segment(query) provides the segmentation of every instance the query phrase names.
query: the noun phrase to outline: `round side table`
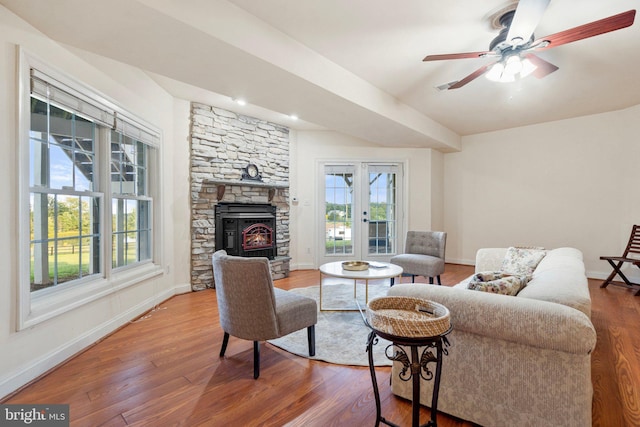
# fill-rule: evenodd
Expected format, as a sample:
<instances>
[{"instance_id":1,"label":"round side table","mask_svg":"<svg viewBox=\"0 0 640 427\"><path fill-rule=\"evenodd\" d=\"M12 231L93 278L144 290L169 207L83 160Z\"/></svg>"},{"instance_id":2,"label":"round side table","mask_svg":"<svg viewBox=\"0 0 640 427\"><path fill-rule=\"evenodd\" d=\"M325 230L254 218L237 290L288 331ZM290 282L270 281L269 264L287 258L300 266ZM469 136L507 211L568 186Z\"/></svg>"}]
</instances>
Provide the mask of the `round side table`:
<instances>
[{"instance_id":1,"label":"round side table","mask_svg":"<svg viewBox=\"0 0 640 427\"><path fill-rule=\"evenodd\" d=\"M368 302L368 288L370 280L384 279L398 277L402 275L403 271L402 267L393 264L380 262L376 264L381 267L372 267L363 271L351 271L343 269L342 262L338 261L321 265L319 269L320 273L319 306L320 311L352 311L359 310L359 308L328 308L323 305L323 277L326 276L338 278L352 279L354 282L354 300L356 297L356 280L365 280L365 303Z\"/></svg>"}]
</instances>

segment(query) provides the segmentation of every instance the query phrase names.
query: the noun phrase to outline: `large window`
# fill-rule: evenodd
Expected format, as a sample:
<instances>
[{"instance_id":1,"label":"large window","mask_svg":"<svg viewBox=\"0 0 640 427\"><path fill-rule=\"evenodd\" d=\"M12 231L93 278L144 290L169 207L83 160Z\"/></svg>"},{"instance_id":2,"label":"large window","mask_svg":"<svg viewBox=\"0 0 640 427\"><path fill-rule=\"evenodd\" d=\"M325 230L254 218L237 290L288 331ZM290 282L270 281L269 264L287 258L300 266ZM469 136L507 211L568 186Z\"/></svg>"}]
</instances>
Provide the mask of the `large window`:
<instances>
[{"instance_id":1,"label":"large window","mask_svg":"<svg viewBox=\"0 0 640 427\"><path fill-rule=\"evenodd\" d=\"M24 134L21 151L28 160L28 173L21 171L22 180L28 181L28 195L23 198L28 205L28 245L29 262L22 263L26 271L21 276L21 327L40 321L64 310L66 294L69 308L76 305L78 300L89 301L87 293L104 294L105 289L117 289L114 279L120 270L128 272L125 284L135 283L135 271L141 271L140 278L149 274L144 265L154 266L154 203L158 188L153 185L158 168L158 132L94 91L77 82L48 70L29 66L29 85L23 85L29 92L22 94L25 106L21 111L29 119L20 121L29 129ZM55 310L41 310L48 305L55 306ZM23 236L27 240L25 226Z\"/></svg>"}]
</instances>

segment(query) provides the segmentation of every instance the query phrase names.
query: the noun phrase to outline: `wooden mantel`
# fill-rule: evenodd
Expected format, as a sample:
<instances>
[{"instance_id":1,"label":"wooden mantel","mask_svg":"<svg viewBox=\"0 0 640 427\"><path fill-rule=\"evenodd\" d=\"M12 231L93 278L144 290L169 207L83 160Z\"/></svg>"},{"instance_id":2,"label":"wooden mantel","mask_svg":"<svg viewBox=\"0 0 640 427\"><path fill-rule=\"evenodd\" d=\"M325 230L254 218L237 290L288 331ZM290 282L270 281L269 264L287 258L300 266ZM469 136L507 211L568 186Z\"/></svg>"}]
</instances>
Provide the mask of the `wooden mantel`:
<instances>
[{"instance_id":1,"label":"wooden mantel","mask_svg":"<svg viewBox=\"0 0 640 427\"><path fill-rule=\"evenodd\" d=\"M268 201L271 202L277 189L285 189L289 188L289 183L274 183L250 180L239 180L209 179L205 179L203 183L209 185L217 185L217 201L221 201L224 195L227 185L232 186L241 186L267 188L268 190Z\"/></svg>"}]
</instances>

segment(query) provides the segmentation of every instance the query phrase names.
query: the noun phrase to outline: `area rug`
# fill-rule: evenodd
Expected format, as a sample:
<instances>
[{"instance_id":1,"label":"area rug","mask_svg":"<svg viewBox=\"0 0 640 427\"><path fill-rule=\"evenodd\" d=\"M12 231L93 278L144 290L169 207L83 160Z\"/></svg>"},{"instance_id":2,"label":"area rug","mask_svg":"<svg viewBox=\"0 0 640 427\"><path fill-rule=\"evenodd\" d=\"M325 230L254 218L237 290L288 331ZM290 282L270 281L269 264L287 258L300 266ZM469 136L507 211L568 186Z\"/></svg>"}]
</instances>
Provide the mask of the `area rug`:
<instances>
[{"instance_id":1,"label":"area rug","mask_svg":"<svg viewBox=\"0 0 640 427\"><path fill-rule=\"evenodd\" d=\"M294 354L304 357L336 364L362 366L368 366L367 339L371 330L365 325L362 315L359 311L318 311L318 322L315 327L316 353L314 357L309 357L306 328L281 338L268 341L272 344ZM350 308L357 309L354 297L354 284L343 279L323 278L323 308ZM391 362L385 356L385 349L391 343L380 338L378 343L373 346L374 366L390 366ZM369 300L381 296L385 296L389 288L388 281L383 281L369 283ZM319 308L319 285L309 287L292 289L289 291L316 299ZM356 290L357 299L362 309L366 310L364 283L358 283Z\"/></svg>"}]
</instances>

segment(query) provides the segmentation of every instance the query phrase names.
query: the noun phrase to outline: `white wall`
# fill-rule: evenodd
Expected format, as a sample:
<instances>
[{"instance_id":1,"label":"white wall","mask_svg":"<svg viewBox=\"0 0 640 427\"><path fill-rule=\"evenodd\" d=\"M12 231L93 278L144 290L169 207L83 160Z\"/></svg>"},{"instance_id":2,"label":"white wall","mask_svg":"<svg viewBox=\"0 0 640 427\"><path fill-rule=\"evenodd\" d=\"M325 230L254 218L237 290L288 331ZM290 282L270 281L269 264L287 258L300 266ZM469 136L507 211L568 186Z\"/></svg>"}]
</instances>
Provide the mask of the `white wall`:
<instances>
[{"instance_id":1,"label":"white wall","mask_svg":"<svg viewBox=\"0 0 640 427\"><path fill-rule=\"evenodd\" d=\"M188 195L187 165L184 172L174 178L174 163L186 162L188 150L186 135L174 145L173 140L188 127L188 121L174 129L174 100L139 70L101 58L68 49L49 40L0 5L0 77L4 90L0 91L0 143L3 153L0 159L0 203L0 273L0 393L0 398L66 359L177 291L188 290L188 260L182 265L172 264L176 254L189 253L189 247L184 245L184 218L188 218L188 203L184 202L184 209L175 205L183 201L173 196L184 194L185 201ZM16 313L18 282L18 213L17 76L17 44L46 63L115 100L123 107L162 130L163 136L161 186L163 192L156 211L161 217L162 250L158 257L165 272L151 280L142 282L21 331L16 331ZM174 233L180 233L180 240L174 240Z\"/></svg>"},{"instance_id":2,"label":"white wall","mask_svg":"<svg viewBox=\"0 0 640 427\"><path fill-rule=\"evenodd\" d=\"M464 137L462 151L445 155L445 228L448 232L448 261L473 264L477 248L519 245L552 247L571 246L583 250L588 276L605 278L611 270L606 262L598 260L600 255L620 255L626 245L632 224L640 222L640 198L635 190L640 179L640 145L637 140L640 133L640 105L626 110Z\"/></svg>"},{"instance_id":3,"label":"white wall","mask_svg":"<svg viewBox=\"0 0 640 427\"><path fill-rule=\"evenodd\" d=\"M431 214L431 230L438 231L445 231L444 200L444 154L438 151L430 150L431 157L430 170L431 184L430 188L431 194L430 202Z\"/></svg>"},{"instance_id":4,"label":"white wall","mask_svg":"<svg viewBox=\"0 0 640 427\"><path fill-rule=\"evenodd\" d=\"M187 100L174 99L173 114L174 130L172 140L165 145L171 145L172 159L167 159L173 178L173 189L171 200L167 200L173 229L173 256L167 262L173 275L173 282L178 286L184 286L191 289L191 279L190 275L191 269L191 217L190 152L190 122L191 102ZM182 289L185 293L188 289Z\"/></svg>"},{"instance_id":5,"label":"white wall","mask_svg":"<svg viewBox=\"0 0 640 427\"><path fill-rule=\"evenodd\" d=\"M441 222L441 208L432 209L432 191L441 194L443 162L442 155L430 149L391 148L378 146L372 143L332 131L298 131L291 134L291 183L290 196L298 198L298 203L291 204L291 239L292 269L305 269L316 268L316 249L318 245L317 227L318 215L318 162L327 160L392 161L403 162L407 169L405 205L408 218L406 225L411 230L427 230ZM436 170L436 178L432 177L432 170ZM307 253L306 247L311 247L311 253Z\"/></svg>"}]
</instances>

